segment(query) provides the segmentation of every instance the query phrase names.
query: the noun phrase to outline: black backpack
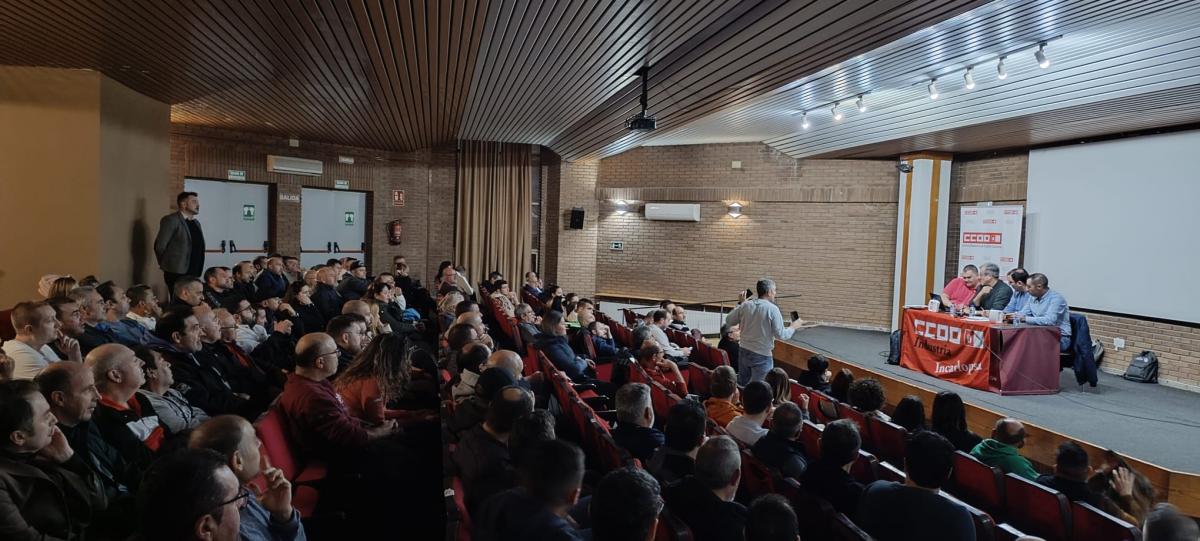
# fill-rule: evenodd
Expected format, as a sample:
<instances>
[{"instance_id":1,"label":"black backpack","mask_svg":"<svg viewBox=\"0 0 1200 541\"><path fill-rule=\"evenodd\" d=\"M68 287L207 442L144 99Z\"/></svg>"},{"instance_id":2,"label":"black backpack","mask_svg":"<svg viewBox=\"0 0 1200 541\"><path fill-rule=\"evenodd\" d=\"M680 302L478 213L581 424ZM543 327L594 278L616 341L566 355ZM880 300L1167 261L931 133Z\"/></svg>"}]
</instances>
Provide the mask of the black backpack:
<instances>
[{"instance_id":1,"label":"black backpack","mask_svg":"<svg viewBox=\"0 0 1200 541\"><path fill-rule=\"evenodd\" d=\"M890 338L890 346L889 353L886 359L886 363L892 365L900 365L900 331L896 330L891 333Z\"/></svg>"},{"instance_id":2,"label":"black backpack","mask_svg":"<svg viewBox=\"0 0 1200 541\"><path fill-rule=\"evenodd\" d=\"M1157 383L1158 379L1158 362L1157 355L1153 352L1148 350L1144 350L1130 362L1130 364L1123 376L1127 380L1145 383Z\"/></svg>"}]
</instances>

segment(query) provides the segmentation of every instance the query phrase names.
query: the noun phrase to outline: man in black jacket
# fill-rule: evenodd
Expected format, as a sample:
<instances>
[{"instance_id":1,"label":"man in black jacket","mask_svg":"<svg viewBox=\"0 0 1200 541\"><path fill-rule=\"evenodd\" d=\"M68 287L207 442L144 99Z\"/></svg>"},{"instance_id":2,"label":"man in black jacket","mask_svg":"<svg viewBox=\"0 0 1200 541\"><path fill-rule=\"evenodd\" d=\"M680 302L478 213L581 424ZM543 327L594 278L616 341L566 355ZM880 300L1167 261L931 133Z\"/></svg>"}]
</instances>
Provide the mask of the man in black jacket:
<instances>
[{"instance_id":1,"label":"man in black jacket","mask_svg":"<svg viewBox=\"0 0 1200 541\"><path fill-rule=\"evenodd\" d=\"M317 307L326 322L341 314L342 306L346 300L338 292L335 287L337 283L336 278L336 271L330 267L323 267L318 271L316 288L312 295L312 301Z\"/></svg>"},{"instance_id":2,"label":"man in black jacket","mask_svg":"<svg viewBox=\"0 0 1200 541\"><path fill-rule=\"evenodd\" d=\"M829 501L838 512L852 514L856 511L864 486L852 478L848 471L857 458L862 443L857 424L849 419L841 419L828 424L823 431L820 440L820 458L810 464L802 482L808 488L816 495Z\"/></svg>"},{"instance_id":3,"label":"man in black jacket","mask_svg":"<svg viewBox=\"0 0 1200 541\"><path fill-rule=\"evenodd\" d=\"M984 310L1003 310L1008 304L1013 294L1013 289L1000 278L999 267L994 263L986 263L980 266L980 287L973 300L973 304Z\"/></svg>"},{"instance_id":4,"label":"man in black jacket","mask_svg":"<svg viewBox=\"0 0 1200 541\"><path fill-rule=\"evenodd\" d=\"M217 367L204 364L194 355L202 349L200 324L195 316L188 310L177 309L169 311L157 322L154 334L167 344L155 347L171 365L175 380L175 386L188 400L191 404L201 409L211 416L242 413L246 407L249 396L235 394L232 387Z\"/></svg>"},{"instance_id":5,"label":"man in black jacket","mask_svg":"<svg viewBox=\"0 0 1200 541\"><path fill-rule=\"evenodd\" d=\"M771 427L768 433L760 438L752 448L754 455L768 466L778 471L785 477L800 479L807 469L807 460L802 446L797 440L802 428L803 415L798 406L790 402L781 405L774 410Z\"/></svg>"},{"instance_id":6,"label":"man in black jacket","mask_svg":"<svg viewBox=\"0 0 1200 541\"><path fill-rule=\"evenodd\" d=\"M669 486L662 493L669 509L689 526L696 541L739 541L743 539L747 513L746 508L733 500L740 482L741 470L741 456L737 444L729 436L719 436L710 439L701 446L696 458L695 473Z\"/></svg>"}]
</instances>

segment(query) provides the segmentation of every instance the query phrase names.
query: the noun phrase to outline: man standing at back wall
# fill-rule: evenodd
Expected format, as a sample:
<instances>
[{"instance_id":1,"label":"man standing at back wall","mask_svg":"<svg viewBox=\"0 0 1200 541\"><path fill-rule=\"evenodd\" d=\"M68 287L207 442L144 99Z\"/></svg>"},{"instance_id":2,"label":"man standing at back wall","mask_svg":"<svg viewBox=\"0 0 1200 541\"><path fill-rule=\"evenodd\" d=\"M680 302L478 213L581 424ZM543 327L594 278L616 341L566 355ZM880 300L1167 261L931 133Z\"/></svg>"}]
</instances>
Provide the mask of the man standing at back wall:
<instances>
[{"instance_id":1,"label":"man standing at back wall","mask_svg":"<svg viewBox=\"0 0 1200 541\"><path fill-rule=\"evenodd\" d=\"M790 339L795 331L803 326L803 321L798 318L785 328L782 315L774 300L776 296L776 285L771 279L761 279L756 284L757 298L753 300L746 300L744 291L740 296L742 302L727 316L726 325L740 325L741 333L739 356L738 385L743 386L753 381L763 381L766 375L773 367L773 356L774 340L778 338L784 340Z\"/></svg>"},{"instance_id":2,"label":"man standing at back wall","mask_svg":"<svg viewBox=\"0 0 1200 541\"><path fill-rule=\"evenodd\" d=\"M159 229L154 245L155 254L160 268L163 272L168 294L172 291L174 283L179 277L184 275L200 277L204 268L205 244L201 226L196 218L200 208L197 193L184 191L177 196L178 211L162 217Z\"/></svg>"}]
</instances>

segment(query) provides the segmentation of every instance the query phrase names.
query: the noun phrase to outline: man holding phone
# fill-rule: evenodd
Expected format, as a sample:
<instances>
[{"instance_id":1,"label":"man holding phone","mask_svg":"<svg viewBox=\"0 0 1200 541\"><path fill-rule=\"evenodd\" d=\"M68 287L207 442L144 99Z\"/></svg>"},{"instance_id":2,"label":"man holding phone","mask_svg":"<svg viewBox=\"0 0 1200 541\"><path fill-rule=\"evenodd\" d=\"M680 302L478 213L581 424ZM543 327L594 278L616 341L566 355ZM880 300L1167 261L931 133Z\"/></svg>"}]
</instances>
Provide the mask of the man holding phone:
<instances>
[{"instance_id":1,"label":"man holding phone","mask_svg":"<svg viewBox=\"0 0 1200 541\"><path fill-rule=\"evenodd\" d=\"M796 330L804 326L804 322L793 311L793 322L785 327L782 315L774 300L776 296L776 285L771 279L762 279L756 283L757 299L747 300L747 292L741 293L739 305L727 316L726 325L739 325L741 330L739 358L738 385L744 386L752 381L763 381L766 375L773 367L773 352L775 338L786 340L790 338Z\"/></svg>"}]
</instances>

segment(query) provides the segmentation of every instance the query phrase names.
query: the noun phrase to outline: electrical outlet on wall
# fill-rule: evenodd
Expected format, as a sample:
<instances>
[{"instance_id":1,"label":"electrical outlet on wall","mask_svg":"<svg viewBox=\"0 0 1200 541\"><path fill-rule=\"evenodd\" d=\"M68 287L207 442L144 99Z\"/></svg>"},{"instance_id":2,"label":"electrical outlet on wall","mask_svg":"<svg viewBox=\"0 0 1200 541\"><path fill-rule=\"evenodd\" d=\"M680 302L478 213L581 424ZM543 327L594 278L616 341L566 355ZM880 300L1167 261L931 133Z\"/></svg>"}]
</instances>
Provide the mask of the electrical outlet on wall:
<instances>
[{"instance_id":1,"label":"electrical outlet on wall","mask_svg":"<svg viewBox=\"0 0 1200 541\"><path fill-rule=\"evenodd\" d=\"M1114 338L1113 341L1114 348L1118 351L1122 349L1126 346L1124 338Z\"/></svg>"}]
</instances>

